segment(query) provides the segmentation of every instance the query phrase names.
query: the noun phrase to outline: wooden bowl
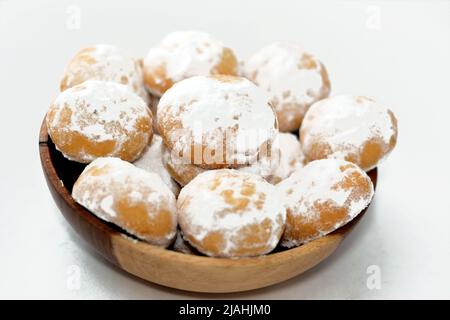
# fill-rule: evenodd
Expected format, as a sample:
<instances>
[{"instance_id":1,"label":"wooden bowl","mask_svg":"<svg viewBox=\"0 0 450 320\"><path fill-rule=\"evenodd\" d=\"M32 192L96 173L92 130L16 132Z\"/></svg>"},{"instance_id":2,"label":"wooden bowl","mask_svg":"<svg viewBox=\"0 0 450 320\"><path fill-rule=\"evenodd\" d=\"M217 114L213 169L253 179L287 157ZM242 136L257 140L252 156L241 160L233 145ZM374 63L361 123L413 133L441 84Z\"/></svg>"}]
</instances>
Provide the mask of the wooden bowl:
<instances>
[{"instance_id":1,"label":"wooden bowl","mask_svg":"<svg viewBox=\"0 0 450 320\"><path fill-rule=\"evenodd\" d=\"M356 224L364 215L365 211L348 224L328 235L298 247L254 258L232 259L215 258L184 254L150 245L125 234L121 229L96 217L87 210L75 202L71 195L72 187L85 165L69 161L57 150L48 135L45 120L41 127L39 139L39 148L42 167L49 188L54 200L65 218L80 236L89 243L101 254L111 262L126 271L146 280L165 286L189 291L214 293L235 292L244 291L269 286L291 278L302 273L318 264L332 253ZM377 179L377 170L373 169L369 174L375 186Z\"/></svg>"}]
</instances>

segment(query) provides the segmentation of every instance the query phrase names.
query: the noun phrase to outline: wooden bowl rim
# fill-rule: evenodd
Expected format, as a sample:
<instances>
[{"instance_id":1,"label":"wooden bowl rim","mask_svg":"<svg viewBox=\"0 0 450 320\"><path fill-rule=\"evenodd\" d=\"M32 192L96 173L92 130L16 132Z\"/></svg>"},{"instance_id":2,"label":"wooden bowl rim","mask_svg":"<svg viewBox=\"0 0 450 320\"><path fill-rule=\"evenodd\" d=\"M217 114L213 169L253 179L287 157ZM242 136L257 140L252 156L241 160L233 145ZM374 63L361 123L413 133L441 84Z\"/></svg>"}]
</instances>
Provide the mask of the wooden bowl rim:
<instances>
[{"instance_id":1,"label":"wooden bowl rim","mask_svg":"<svg viewBox=\"0 0 450 320\"><path fill-rule=\"evenodd\" d=\"M40 129L39 138L39 151L43 169L45 174L50 176L50 182L61 198L65 200L70 207L75 208L78 214L82 213L82 218L86 220L91 224L100 232L106 232L110 234L114 241L123 242L146 255L158 255L160 259L175 260L179 260L183 263L223 267L250 267L261 264L274 266L282 264L299 255L306 254L318 249L327 242L339 241L347 235L365 213L369 206L354 219L350 222L340 228L329 234L300 246L269 254L255 257L237 258L220 258L204 256L186 254L152 245L140 240L129 237L126 233L120 232L114 229L106 222L97 217L76 202L61 181L51 160L48 143L49 139L45 118L45 116ZM374 187L377 181L377 169L375 168L373 174ZM96 219L88 218L92 217Z\"/></svg>"}]
</instances>

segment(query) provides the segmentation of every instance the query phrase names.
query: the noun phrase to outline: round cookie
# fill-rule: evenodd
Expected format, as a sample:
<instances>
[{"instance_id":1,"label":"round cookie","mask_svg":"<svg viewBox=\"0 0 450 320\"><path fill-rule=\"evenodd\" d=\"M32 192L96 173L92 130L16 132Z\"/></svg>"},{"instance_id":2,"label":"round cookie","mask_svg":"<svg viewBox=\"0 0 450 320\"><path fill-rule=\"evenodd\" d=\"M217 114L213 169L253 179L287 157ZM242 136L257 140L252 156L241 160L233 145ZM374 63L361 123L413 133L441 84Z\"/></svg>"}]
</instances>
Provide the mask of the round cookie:
<instances>
[{"instance_id":1,"label":"round cookie","mask_svg":"<svg viewBox=\"0 0 450 320\"><path fill-rule=\"evenodd\" d=\"M182 80L193 76L204 75L204 76L217 74L232 75L237 75L237 60L232 50L226 47L220 42L207 33L203 32L188 31L170 33L156 46L150 49L144 61L144 75L145 83L149 91L156 96L160 96L175 83Z\"/></svg>"},{"instance_id":2,"label":"round cookie","mask_svg":"<svg viewBox=\"0 0 450 320\"><path fill-rule=\"evenodd\" d=\"M65 70L63 78L60 84L60 90L63 91L88 80L92 80L109 81L127 85L130 89L141 97L148 104L149 98L144 86L143 80L142 61L134 58L127 52L115 46L103 44L99 44L81 49L71 60Z\"/></svg>"},{"instance_id":3,"label":"round cookie","mask_svg":"<svg viewBox=\"0 0 450 320\"><path fill-rule=\"evenodd\" d=\"M268 253L274 249L278 243L284 229L286 214L281 198L275 186L271 185L259 176L230 169L208 171L199 175L181 190L177 203L179 224L185 239L199 251L209 256L235 258L241 257L256 256Z\"/></svg>"},{"instance_id":4,"label":"round cookie","mask_svg":"<svg viewBox=\"0 0 450 320\"><path fill-rule=\"evenodd\" d=\"M386 157L396 145L397 137L397 121L392 111L368 97L349 95L339 95L315 103L306 114L300 132L300 137L303 150L308 161L325 158L343 159L355 163L364 170L368 171L376 167L380 160Z\"/></svg>"},{"instance_id":5,"label":"round cookie","mask_svg":"<svg viewBox=\"0 0 450 320\"><path fill-rule=\"evenodd\" d=\"M74 185L72 195L74 200L103 220L114 223L129 233L149 243L160 246L167 247L175 237L177 228L176 207L176 200L170 189L166 186L158 175L138 168L131 164L118 158L98 158L86 167Z\"/></svg>"},{"instance_id":6,"label":"round cookie","mask_svg":"<svg viewBox=\"0 0 450 320\"><path fill-rule=\"evenodd\" d=\"M145 170L150 172L158 174L162 180L170 189L176 197L179 193L180 187L171 177L163 162L163 156L165 148L162 139L159 135L153 135L151 143L148 147L146 147L140 158L133 163L137 167Z\"/></svg>"},{"instance_id":7,"label":"round cookie","mask_svg":"<svg viewBox=\"0 0 450 320\"><path fill-rule=\"evenodd\" d=\"M133 161L139 157L144 148L148 145L152 138L152 116L143 100L125 86L112 82L89 80L81 84L61 92L49 108L46 117L46 123L49 134L56 147L67 159L83 163L88 163L99 157L111 156L120 158L129 161Z\"/></svg>"},{"instance_id":8,"label":"round cookie","mask_svg":"<svg viewBox=\"0 0 450 320\"><path fill-rule=\"evenodd\" d=\"M171 153L166 147L163 154L163 162L167 170L175 181L176 181L182 186L186 185L198 175L208 170L198 166L188 163L183 159L176 156L176 154ZM279 170L280 165L280 150L275 149L273 150L268 150L259 154L257 161L249 165L237 168L238 171L246 172L259 175L271 183L274 181L278 181L278 177L274 173Z\"/></svg>"},{"instance_id":9,"label":"round cookie","mask_svg":"<svg viewBox=\"0 0 450 320\"><path fill-rule=\"evenodd\" d=\"M270 183L274 184L277 179L275 174L281 164L281 151L276 145L272 145L270 150L264 150L260 152L256 161L248 165L237 168L237 170L241 172L245 172L253 174L260 176Z\"/></svg>"},{"instance_id":10,"label":"round cookie","mask_svg":"<svg viewBox=\"0 0 450 320\"><path fill-rule=\"evenodd\" d=\"M280 150L280 155L278 164L275 169L272 173L272 177L269 182L276 184L285 179L289 177L292 173L298 169L302 168L304 163L304 155L301 146L300 142L297 137L293 134L289 133L282 133L280 132L277 137L274 143L274 148Z\"/></svg>"},{"instance_id":11,"label":"round cookie","mask_svg":"<svg viewBox=\"0 0 450 320\"><path fill-rule=\"evenodd\" d=\"M278 131L276 117L264 93L255 85L245 78L229 76L196 76L177 83L162 96L159 102L157 115L159 131L167 147L189 163L208 169L227 168L234 168L254 162L257 158L260 150L269 149Z\"/></svg>"},{"instance_id":12,"label":"round cookie","mask_svg":"<svg viewBox=\"0 0 450 320\"><path fill-rule=\"evenodd\" d=\"M330 91L330 83L327 72L323 64L316 58L304 50L300 46L290 43L283 43L277 42L263 48L252 56L245 62L244 71L246 77L253 81L264 90L267 92L276 111L278 119L280 131L287 132L298 130L305 114L311 104L328 96Z\"/></svg>"},{"instance_id":13,"label":"round cookie","mask_svg":"<svg viewBox=\"0 0 450 320\"><path fill-rule=\"evenodd\" d=\"M178 157L173 153L169 149L165 148L163 154L163 162L166 169L169 173L172 178L176 181L183 187L186 185L198 175L208 170L184 161L184 159Z\"/></svg>"},{"instance_id":14,"label":"round cookie","mask_svg":"<svg viewBox=\"0 0 450 320\"><path fill-rule=\"evenodd\" d=\"M288 178L277 185L281 193L284 197L284 201L287 212L286 228L280 244L285 247L297 246L325 235L335 230L349 222L368 206L374 194L373 184L365 172L354 164L343 160L329 159L324 159L308 163L305 167L296 171Z\"/></svg>"}]
</instances>

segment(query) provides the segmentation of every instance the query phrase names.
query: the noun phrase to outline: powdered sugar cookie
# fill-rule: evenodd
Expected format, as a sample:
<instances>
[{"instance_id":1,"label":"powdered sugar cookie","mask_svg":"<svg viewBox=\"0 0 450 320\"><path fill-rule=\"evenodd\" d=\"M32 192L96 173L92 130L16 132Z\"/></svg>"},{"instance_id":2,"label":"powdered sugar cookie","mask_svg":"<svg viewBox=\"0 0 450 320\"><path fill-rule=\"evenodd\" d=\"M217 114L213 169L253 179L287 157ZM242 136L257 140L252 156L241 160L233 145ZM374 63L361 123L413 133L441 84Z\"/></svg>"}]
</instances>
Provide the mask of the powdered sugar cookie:
<instances>
[{"instance_id":1,"label":"powdered sugar cookie","mask_svg":"<svg viewBox=\"0 0 450 320\"><path fill-rule=\"evenodd\" d=\"M368 97L349 95L339 95L315 103L307 113L300 131L300 136L303 149L308 161L325 158L343 159L355 163L367 171L377 166L380 160L387 156L396 145L397 135L397 121L392 111Z\"/></svg>"},{"instance_id":2,"label":"powdered sugar cookie","mask_svg":"<svg viewBox=\"0 0 450 320\"><path fill-rule=\"evenodd\" d=\"M276 181L280 178L274 173L284 169L279 169L281 165L280 162L280 150L276 149L268 150L259 154L257 161L249 165L240 167L236 170L259 175L269 182ZM198 175L208 170L198 166L188 163L183 159L176 156L176 154L172 153L166 148L163 154L163 162L166 168L174 180L175 180L182 186L186 185Z\"/></svg>"},{"instance_id":3,"label":"powdered sugar cookie","mask_svg":"<svg viewBox=\"0 0 450 320\"><path fill-rule=\"evenodd\" d=\"M88 163L98 157L111 156L119 157L124 160L131 161L137 159L143 150L150 143L152 136L152 116L144 101L125 86L116 83L90 80L61 92L50 107L46 117L46 121L48 132L57 149L62 152L65 157L71 160L83 163Z\"/></svg>"},{"instance_id":4,"label":"powdered sugar cookie","mask_svg":"<svg viewBox=\"0 0 450 320\"><path fill-rule=\"evenodd\" d=\"M242 257L262 255L272 251L276 246L283 232L286 215L282 202L276 187L268 183L260 176L228 169L213 170L202 173L181 190L177 203L179 224L186 240L197 249L206 255L220 257Z\"/></svg>"},{"instance_id":5,"label":"powdered sugar cookie","mask_svg":"<svg viewBox=\"0 0 450 320\"><path fill-rule=\"evenodd\" d=\"M175 32L169 34L156 46L150 49L144 61L144 73L146 86L152 94L160 96L175 83L182 80L193 76L202 75L206 76L216 74L237 75L237 61L235 56L231 49L227 48L220 42L207 33L203 32L189 31Z\"/></svg>"},{"instance_id":6,"label":"powdered sugar cookie","mask_svg":"<svg viewBox=\"0 0 450 320\"><path fill-rule=\"evenodd\" d=\"M190 163L209 169L232 167L237 167L251 163L255 161L260 150L270 147L278 131L276 117L264 93L246 78L227 76L197 76L178 82L162 96L158 106L158 123L159 131L166 145L171 150Z\"/></svg>"},{"instance_id":7,"label":"powdered sugar cookie","mask_svg":"<svg viewBox=\"0 0 450 320\"><path fill-rule=\"evenodd\" d=\"M268 93L272 103L276 110L280 129L283 132L293 131L298 129L306 112L311 104L328 96L330 91L330 84L327 72L323 64L316 58L297 45L289 43L283 43L277 42L265 47L252 56L246 61L244 69L245 75Z\"/></svg>"},{"instance_id":8,"label":"powdered sugar cookie","mask_svg":"<svg viewBox=\"0 0 450 320\"><path fill-rule=\"evenodd\" d=\"M290 176L296 170L303 167L304 161L304 155L301 146L300 142L296 136L290 133L279 133L274 143L274 147L280 151L280 155L278 163L275 167L271 178L269 182L276 184Z\"/></svg>"},{"instance_id":9,"label":"powdered sugar cookie","mask_svg":"<svg viewBox=\"0 0 450 320\"><path fill-rule=\"evenodd\" d=\"M74 185L72 195L77 202L105 221L112 222L133 235L152 244L166 247L171 243L176 234L177 223L176 216L176 201L174 195L157 174L140 169L129 163L116 158L98 158L86 167Z\"/></svg>"},{"instance_id":10,"label":"powdered sugar cookie","mask_svg":"<svg viewBox=\"0 0 450 320\"><path fill-rule=\"evenodd\" d=\"M163 162L165 167L169 173L172 178L179 183L182 187L186 185L198 175L208 170L192 164L177 156L169 151L166 147L163 153Z\"/></svg>"},{"instance_id":11,"label":"powdered sugar cookie","mask_svg":"<svg viewBox=\"0 0 450 320\"><path fill-rule=\"evenodd\" d=\"M165 148L162 139L159 135L154 135L152 139L151 143L144 151L141 157L133 163L137 167L145 170L151 172L158 174L163 181L171 190L176 197L180 190L180 186L172 179L163 162L163 155Z\"/></svg>"},{"instance_id":12,"label":"powdered sugar cookie","mask_svg":"<svg viewBox=\"0 0 450 320\"><path fill-rule=\"evenodd\" d=\"M256 161L248 165L237 168L236 170L241 172L245 172L253 174L260 176L270 183L275 183L276 179L276 173L281 164L281 151L276 145L272 145L270 150L264 150L260 152Z\"/></svg>"},{"instance_id":13,"label":"powdered sugar cookie","mask_svg":"<svg viewBox=\"0 0 450 320\"><path fill-rule=\"evenodd\" d=\"M148 104L149 98L144 86L143 82L142 61L134 58L126 51L111 45L101 44L81 49L71 60L65 70L63 78L60 84L61 91L65 90L81 83L87 80L91 80L110 81L126 85L134 92L140 96Z\"/></svg>"},{"instance_id":14,"label":"powdered sugar cookie","mask_svg":"<svg viewBox=\"0 0 450 320\"><path fill-rule=\"evenodd\" d=\"M372 182L365 172L354 164L343 160L329 159L324 159L311 162L303 168L296 171L288 178L277 185L284 198L287 215L286 229L281 242L281 246L292 247L316 239L335 230L349 222L368 206L373 196L374 190Z\"/></svg>"}]
</instances>

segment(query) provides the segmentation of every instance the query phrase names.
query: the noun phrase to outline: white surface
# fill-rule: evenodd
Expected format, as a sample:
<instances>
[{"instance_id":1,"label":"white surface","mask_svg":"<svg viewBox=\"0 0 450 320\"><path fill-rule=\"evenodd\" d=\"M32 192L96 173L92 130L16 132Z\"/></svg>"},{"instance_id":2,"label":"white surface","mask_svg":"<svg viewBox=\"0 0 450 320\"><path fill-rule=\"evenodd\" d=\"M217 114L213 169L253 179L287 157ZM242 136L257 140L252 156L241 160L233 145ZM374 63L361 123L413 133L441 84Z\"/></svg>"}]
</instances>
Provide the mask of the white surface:
<instances>
[{"instance_id":1,"label":"white surface","mask_svg":"<svg viewBox=\"0 0 450 320\"><path fill-rule=\"evenodd\" d=\"M450 2L389 2L385 1L362 3L350 1L302 4L295 1L277 1L270 5L262 1L158 1L153 7L149 1L127 1L120 4L112 1L34 1L0 0L0 83L2 155L0 159L0 210L2 231L0 235L0 298L280 298L450 298L450 211L448 201L450 186L449 166L450 160ZM379 183L374 202L362 221L333 256L316 268L287 282L268 288L247 293L224 295L191 294L146 283L115 268L91 250L74 234L53 203L42 174L38 154L38 129L50 101L55 97L65 64L80 47L101 42L117 44L141 56L167 32L181 29L202 29L210 32L237 51L239 57L245 57L273 40L296 40L319 57L329 69L333 93L354 93L371 95L392 107L399 120L399 143L389 159L380 168ZM369 290L366 283L373 264L381 271L381 289ZM82 28L73 30L76 23L70 14L80 9ZM79 288L76 281L76 272L80 271Z\"/></svg>"}]
</instances>

